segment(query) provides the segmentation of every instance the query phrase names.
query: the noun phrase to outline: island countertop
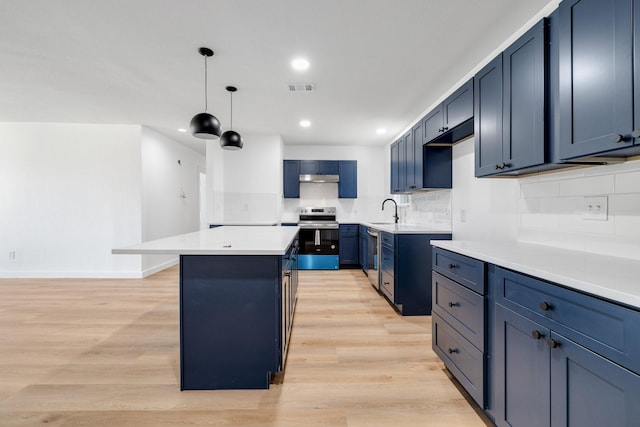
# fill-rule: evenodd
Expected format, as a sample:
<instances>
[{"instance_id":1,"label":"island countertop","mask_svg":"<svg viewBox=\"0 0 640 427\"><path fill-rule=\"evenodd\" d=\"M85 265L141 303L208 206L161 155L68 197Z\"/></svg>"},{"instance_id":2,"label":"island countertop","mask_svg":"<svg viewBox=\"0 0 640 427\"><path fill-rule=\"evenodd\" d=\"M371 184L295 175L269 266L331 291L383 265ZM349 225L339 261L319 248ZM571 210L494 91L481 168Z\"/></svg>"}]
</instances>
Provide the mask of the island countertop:
<instances>
[{"instance_id":1,"label":"island countertop","mask_svg":"<svg viewBox=\"0 0 640 427\"><path fill-rule=\"evenodd\" d=\"M640 261L636 260L528 243L518 242L456 241L431 240L432 246L448 250L562 285L577 290L601 297L640 309L640 288L638 284L638 275L640 271Z\"/></svg>"},{"instance_id":2,"label":"island countertop","mask_svg":"<svg viewBox=\"0 0 640 427\"><path fill-rule=\"evenodd\" d=\"M192 255L284 255L299 230L297 226L239 226L227 227L223 226L175 236L154 240L112 250L112 254L169 254Z\"/></svg>"}]
</instances>

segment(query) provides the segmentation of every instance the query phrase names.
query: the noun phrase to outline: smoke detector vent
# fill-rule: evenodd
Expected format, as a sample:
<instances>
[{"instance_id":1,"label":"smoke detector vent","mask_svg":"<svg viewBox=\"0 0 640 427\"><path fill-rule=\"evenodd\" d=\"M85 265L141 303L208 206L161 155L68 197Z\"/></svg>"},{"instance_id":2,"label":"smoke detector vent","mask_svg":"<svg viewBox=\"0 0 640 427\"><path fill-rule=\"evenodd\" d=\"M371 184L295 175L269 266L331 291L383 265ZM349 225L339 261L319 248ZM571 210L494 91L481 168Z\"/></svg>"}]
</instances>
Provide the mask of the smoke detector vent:
<instances>
[{"instance_id":1,"label":"smoke detector vent","mask_svg":"<svg viewBox=\"0 0 640 427\"><path fill-rule=\"evenodd\" d=\"M289 91L294 92L314 92L315 90L315 84L311 83L297 83L293 84L288 84Z\"/></svg>"}]
</instances>

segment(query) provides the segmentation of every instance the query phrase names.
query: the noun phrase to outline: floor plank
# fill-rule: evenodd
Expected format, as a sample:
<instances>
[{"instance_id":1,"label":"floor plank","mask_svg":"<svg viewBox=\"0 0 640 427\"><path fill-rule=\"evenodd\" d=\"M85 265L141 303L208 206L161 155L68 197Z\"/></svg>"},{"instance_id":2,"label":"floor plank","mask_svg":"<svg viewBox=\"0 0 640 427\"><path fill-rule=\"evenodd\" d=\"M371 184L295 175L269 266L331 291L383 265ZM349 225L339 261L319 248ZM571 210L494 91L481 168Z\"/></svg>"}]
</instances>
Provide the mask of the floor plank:
<instances>
[{"instance_id":1,"label":"floor plank","mask_svg":"<svg viewBox=\"0 0 640 427\"><path fill-rule=\"evenodd\" d=\"M268 390L179 392L178 268L174 267L142 280L68 279L1 279L0 285L0 426L116 426L120 425L149 426L210 425L241 426L485 426L487 422L460 392L431 349L431 320L429 316L401 317L371 287L365 275L359 270L321 271L301 271L298 302L285 373L281 381Z\"/></svg>"}]
</instances>

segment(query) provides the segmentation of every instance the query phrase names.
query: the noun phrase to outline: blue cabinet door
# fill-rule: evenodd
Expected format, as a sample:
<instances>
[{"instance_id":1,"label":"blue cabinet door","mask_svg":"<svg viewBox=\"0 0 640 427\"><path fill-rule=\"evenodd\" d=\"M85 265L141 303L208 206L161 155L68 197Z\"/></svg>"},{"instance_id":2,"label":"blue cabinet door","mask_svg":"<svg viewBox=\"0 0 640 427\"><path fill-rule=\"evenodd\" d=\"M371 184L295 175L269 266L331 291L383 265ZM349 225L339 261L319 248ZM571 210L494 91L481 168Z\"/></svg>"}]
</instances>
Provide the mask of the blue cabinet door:
<instances>
[{"instance_id":1,"label":"blue cabinet door","mask_svg":"<svg viewBox=\"0 0 640 427\"><path fill-rule=\"evenodd\" d=\"M541 427L550 426L550 365L549 348L545 341L551 333L548 329L496 303L494 313L492 391L495 421L498 426L523 427Z\"/></svg>"},{"instance_id":2,"label":"blue cabinet door","mask_svg":"<svg viewBox=\"0 0 640 427\"><path fill-rule=\"evenodd\" d=\"M502 163L502 150L503 100L502 88L503 78L502 53L475 75L474 90L475 152L475 177L493 175Z\"/></svg>"},{"instance_id":3,"label":"blue cabinet door","mask_svg":"<svg viewBox=\"0 0 640 427\"><path fill-rule=\"evenodd\" d=\"M391 175L390 179L391 185L390 192L393 194L397 194L402 192L401 182L400 177L401 173L404 174L404 170L401 166L401 161L403 161L401 157L401 151L404 147L402 137L401 139L392 144L390 149L391 151Z\"/></svg>"},{"instance_id":4,"label":"blue cabinet door","mask_svg":"<svg viewBox=\"0 0 640 427\"><path fill-rule=\"evenodd\" d=\"M338 161L332 160L318 160L317 163L317 174L326 175L335 175L339 173L339 165Z\"/></svg>"},{"instance_id":5,"label":"blue cabinet door","mask_svg":"<svg viewBox=\"0 0 640 427\"><path fill-rule=\"evenodd\" d=\"M560 109L560 133L561 139L560 154L562 159L572 159L627 147L632 144L631 132L633 128L633 70L632 43L633 25L632 20L633 0L565 0L559 6L560 32L559 48L560 52L560 91L559 95Z\"/></svg>"},{"instance_id":6,"label":"blue cabinet door","mask_svg":"<svg viewBox=\"0 0 640 427\"><path fill-rule=\"evenodd\" d=\"M357 198L357 161L346 160L338 162L339 180L338 188L339 198Z\"/></svg>"},{"instance_id":7,"label":"blue cabinet door","mask_svg":"<svg viewBox=\"0 0 640 427\"><path fill-rule=\"evenodd\" d=\"M284 198L300 198L300 186L299 182L300 168L300 160L284 160L283 177L283 192Z\"/></svg>"},{"instance_id":8,"label":"blue cabinet door","mask_svg":"<svg viewBox=\"0 0 640 427\"><path fill-rule=\"evenodd\" d=\"M300 160L300 174L321 175L338 175L338 162L331 160Z\"/></svg>"},{"instance_id":9,"label":"blue cabinet door","mask_svg":"<svg viewBox=\"0 0 640 427\"><path fill-rule=\"evenodd\" d=\"M638 404L640 396L640 376L608 360L560 335L552 333L551 338L557 347L551 349L551 426L579 426L583 427L612 426L632 426L640 423L640 405Z\"/></svg>"},{"instance_id":10,"label":"blue cabinet door","mask_svg":"<svg viewBox=\"0 0 640 427\"><path fill-rule=\"evenodd\" d=\"M423 119L423 134L424 142L427 143L441 135L443 131L443 123L442 104L440 104L426 115Z\"/></svg>"},{"instance_id":11,"label":"blue cabinet door","mask_svg":"<svg viewBox=\"0 0 640 427\"><path fill-rule=\"evenodd\" d=\"M474 114L473 107L473 79L471 79L444 100L442 105L443 121L442 133L449 131L468 120L472 119Z\"/></svg>"},{"instance_id":12,"label":"blue cabinet door","mask_svg":"<svg viewBox=\"0 0 640 427\"><path fill-rule=\"evenodd\" d=\"M407 148L407 187L408 191L411 191L423 188L423 136L422 121L420 121L414 125L411 131L411 136Z\"/></svg>"},{"instance_id":13,"label":"blue cabinet door","mask_svg":"<svg viewBox=\"0 0 640 427\"><path fill-rule=\"evenodd\" d=\"M342 265L356 265L359 263L358 236L358 225L350 224L340 224L339 229L339 263Z\"/></svg>"},{"instance_id":14,"label":"blue cabinet door","mask_svg":"<svg viewBox=\"0 0 640 427\"><path fill-rule=\"evenodd\" d=\"M545 82L546 62L546 27L547 23L544 18L503 52L503 86L504 104L503 119L502 160L500 172L520 169L545 163L545 149L547 141L547 132L545 116L546 96Z\"/></svg>"}]
</instances>

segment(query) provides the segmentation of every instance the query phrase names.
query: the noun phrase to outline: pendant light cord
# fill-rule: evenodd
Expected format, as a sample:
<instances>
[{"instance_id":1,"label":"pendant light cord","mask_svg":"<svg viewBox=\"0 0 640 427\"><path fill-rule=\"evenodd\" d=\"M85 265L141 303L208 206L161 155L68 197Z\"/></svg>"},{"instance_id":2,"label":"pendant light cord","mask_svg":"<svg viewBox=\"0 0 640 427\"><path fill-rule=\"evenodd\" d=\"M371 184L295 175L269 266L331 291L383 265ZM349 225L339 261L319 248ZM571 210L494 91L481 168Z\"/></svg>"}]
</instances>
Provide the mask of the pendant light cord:
<instances>
[{"instance_id":1,"label":"pendant light cord","mask_svg":"<svg viewBox=\"0 0 640 427\"><path fill-rule=\"evenodd\" d=\"M233 92L230 92L230 129L233 129Z\"/></svg>"},{"instance_id":2,"label":"pendant light cord","mask_svg":"<svg viewBox=\"0 0 640 427\"><path fill-rule=\"evenodd\" d=\"M207 85L207 57L208 56L204 55L205 63L205 74L204 78L205 94L205 107L204 111L207 112L208 107L207 98L207 90L208 92Z\"/></svg>"}]
</instances>

